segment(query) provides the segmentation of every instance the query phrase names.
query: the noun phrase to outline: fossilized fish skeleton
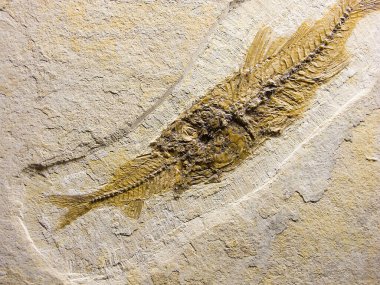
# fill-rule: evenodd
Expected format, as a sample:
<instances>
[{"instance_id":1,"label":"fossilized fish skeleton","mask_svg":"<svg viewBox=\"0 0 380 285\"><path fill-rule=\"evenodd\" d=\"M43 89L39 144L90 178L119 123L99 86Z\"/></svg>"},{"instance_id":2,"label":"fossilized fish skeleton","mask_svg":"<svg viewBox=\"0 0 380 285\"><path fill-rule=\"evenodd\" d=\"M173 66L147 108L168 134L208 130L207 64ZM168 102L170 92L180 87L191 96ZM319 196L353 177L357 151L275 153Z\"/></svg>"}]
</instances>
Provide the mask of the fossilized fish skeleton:
<instances>
[{"instance_id":1,"label":"fossilized fish skeleton","mask_svg":"<svg viewBox=\"0 0 380 285\"><path fill-rule=\"evenodd\" d=\"M120 206L129 217L138 219L145 200L153 195L172 190L180 192L195 184L219 181L222 174L235 168L268 138L280 135L282 131L304 112L309 105L318 88L332 78L348 65L349 56L345 48L345 44L357 22L369 12L380 10L380 0L341 0L327 12L323 18L313 23L303 23L291 37L272 40L270 28L264 27L256 35L248 51L244 65L240 70L216 86L164 130L161 135L151 146L152 152L129 161L116 170L110 182L100 189L90 194L78 195L52 195L47 198L57 206L67 208L68 212L61 219L58 228L62 228L92 209L103 206Z\"/></svg>"}]
</instances>

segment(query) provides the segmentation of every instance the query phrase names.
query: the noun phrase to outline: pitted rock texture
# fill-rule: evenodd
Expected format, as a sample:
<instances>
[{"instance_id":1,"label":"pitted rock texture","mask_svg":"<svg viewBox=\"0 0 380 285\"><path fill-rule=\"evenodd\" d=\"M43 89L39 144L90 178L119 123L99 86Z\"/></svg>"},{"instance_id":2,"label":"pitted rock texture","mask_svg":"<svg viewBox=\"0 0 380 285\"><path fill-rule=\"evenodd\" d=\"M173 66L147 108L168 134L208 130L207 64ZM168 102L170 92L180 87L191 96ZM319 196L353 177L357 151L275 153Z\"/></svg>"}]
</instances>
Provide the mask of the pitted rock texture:
<instances>
[{"instance_id":1,"label":"pitted rock texture","mask_svg":"<svg viewBox=\"0 0 380 285\"><path fill-rule=\"evenodd\" d=\"M380 13L373 13L359 23L347 45L352 57L351 63L337 78L320 88L310 110L281 136L265 143L251 159L225 177L221 183L194 186L175 200L172 192L147 201L146 209L138 221L126 218L118 208L104 208L90 212L65 229L55 232L56 222L63 212L44 201L45 196L51 194L76 194L94 191L107 182L114 169L128 159L145 152L166 126L208 90L241 66L247 48L256 32L264 25L270 25L278 36L291 34L305 19L318 19L334 1L313 0L189 1L6 1L0 1L0 177L1 202L0 239L0 284L379 284L380 276L377 268L380 263L380 176L380 131L378 125L380 118L380 43Z\"/></svg>"}]
</instances>

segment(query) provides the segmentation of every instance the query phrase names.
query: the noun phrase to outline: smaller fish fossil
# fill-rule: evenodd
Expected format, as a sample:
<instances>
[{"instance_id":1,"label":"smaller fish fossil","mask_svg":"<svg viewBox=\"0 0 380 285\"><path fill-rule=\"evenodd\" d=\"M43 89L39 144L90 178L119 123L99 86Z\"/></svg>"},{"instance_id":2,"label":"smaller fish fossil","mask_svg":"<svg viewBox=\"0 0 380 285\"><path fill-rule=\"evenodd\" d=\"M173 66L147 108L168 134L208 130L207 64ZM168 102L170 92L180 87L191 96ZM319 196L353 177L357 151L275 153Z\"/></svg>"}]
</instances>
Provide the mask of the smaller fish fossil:
<instances>
[{"instance_id":1,"label":"smaller fish fossil","mask_svg":"<svg viewBox=\"0 0 380 285\"><path fill-rule=\"evenodd\" d=\"M319 20L314 23L303 23L291 37L272 40L270 28L264 27L256 35L248 51L244 65L240 70L216 86L164 130L161 135L151 146L152 152L129 161L116 170L110 182L100 189L92 193L81 195L52 195L48 197L49 201L59 207L69 209L60 221L58 228L62 228L94 208L105 206L120 206L128 217L139 218L145 200L154 195L171 190L181 192L195 184L219 181L223 173L234 169L268 138L278 135L305 111L319 87L328 81L348 65L349 57L345 48L345 44L357 22L367 14L380 9L380 0L341 0L335 5Z\"/></svg>"}]
</instances>

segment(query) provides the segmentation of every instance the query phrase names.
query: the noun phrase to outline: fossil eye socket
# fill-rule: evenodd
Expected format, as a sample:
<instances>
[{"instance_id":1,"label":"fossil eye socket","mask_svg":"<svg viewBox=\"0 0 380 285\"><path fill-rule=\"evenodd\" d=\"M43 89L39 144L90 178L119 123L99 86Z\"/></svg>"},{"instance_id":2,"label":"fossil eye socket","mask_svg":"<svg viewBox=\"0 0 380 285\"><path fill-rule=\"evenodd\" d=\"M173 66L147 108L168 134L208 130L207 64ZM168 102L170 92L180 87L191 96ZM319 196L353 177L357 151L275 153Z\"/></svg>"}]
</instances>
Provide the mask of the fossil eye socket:
<instances>
[{"instance_id":1,"label":"fossil eye socket","mask_svg":"<svg viewBox=\"0 0 380 285\"><path fill-rule=\"evenodd\" d=\"M197 138L198 136L196 129L195 129L187 124L182 124L177 130L180 136L180 139L183 141L188 142L192 140Z\"/></svg>"}]
</instances>

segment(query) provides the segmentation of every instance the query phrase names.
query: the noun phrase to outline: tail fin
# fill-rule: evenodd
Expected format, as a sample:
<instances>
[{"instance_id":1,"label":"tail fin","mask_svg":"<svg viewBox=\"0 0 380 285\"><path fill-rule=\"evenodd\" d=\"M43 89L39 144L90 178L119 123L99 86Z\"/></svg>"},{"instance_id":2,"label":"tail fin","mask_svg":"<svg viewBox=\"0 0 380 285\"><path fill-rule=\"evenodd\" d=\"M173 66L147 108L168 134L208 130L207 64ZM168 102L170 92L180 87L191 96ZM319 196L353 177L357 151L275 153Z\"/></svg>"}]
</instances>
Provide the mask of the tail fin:
<instances>
[{"instance_id":1,"label":"tail fin","mask_svg":"<svg viewBox=\"0 0 380 285\"><path fill-rule=\"evenodd\" d=\"M89 202L89 198L85 195L52 195L47 197L49 202L55 205L60 208L68 208L68 212L60 219L57 229L61 229L68 225L72 222L92 209L92 205Z\"/></svg>"}]
</instances>

